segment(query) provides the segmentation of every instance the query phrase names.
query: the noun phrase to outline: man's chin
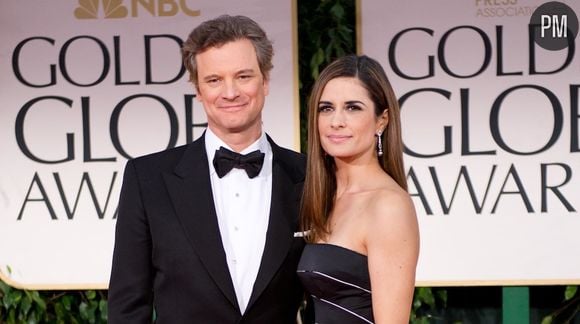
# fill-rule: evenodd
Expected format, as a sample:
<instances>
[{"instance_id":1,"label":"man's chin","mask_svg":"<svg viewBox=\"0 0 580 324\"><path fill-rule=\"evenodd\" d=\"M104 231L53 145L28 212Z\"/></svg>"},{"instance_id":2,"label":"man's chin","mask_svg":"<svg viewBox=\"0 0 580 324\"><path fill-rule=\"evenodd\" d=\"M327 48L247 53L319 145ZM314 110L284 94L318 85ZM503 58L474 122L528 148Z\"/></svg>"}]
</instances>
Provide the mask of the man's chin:
<instances>
[{"instance_id":1,"label":"man's chin","mask_svg":"<svg viewBox=\"0 0 580 324\"><path fill-rule=\"evenodd\" d=\"M258 127L253 123L254 124L242 123L232 123L224 126L226 127L224 128L228 133L233 134L241 134L255 131Z\"/></svg>"}]
</instances>

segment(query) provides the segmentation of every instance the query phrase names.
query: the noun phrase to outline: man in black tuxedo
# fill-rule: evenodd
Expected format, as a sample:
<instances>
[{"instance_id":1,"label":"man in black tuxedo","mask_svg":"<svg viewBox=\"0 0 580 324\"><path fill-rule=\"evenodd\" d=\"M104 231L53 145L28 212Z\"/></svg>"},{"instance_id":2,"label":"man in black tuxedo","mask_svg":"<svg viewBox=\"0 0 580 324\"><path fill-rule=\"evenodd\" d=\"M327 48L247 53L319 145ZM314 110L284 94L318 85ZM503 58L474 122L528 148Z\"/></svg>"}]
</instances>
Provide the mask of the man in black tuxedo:
<instances>
[{"instance_id":1,"label":"man in black tuxedo","mask_svg":"<svg viewBox=\"0 0 580 324\"><path fill-rule=\"evenodd\" d=\"M154 317L158 323L295 323L298 307L303 295L296 274L296 268L304 243L298 232L298 210L304 177L305 159L302 155L277 146L262 130L262 111L268 90L273 49L263 30L251 19L241 16L221 16L203 23L192 31L182 49L184 62L207 116L208 128L200 138L188 145L130 160L126 165L119 206L108 306L109 323L150 323Z\"/></svg>"}]
</instances>

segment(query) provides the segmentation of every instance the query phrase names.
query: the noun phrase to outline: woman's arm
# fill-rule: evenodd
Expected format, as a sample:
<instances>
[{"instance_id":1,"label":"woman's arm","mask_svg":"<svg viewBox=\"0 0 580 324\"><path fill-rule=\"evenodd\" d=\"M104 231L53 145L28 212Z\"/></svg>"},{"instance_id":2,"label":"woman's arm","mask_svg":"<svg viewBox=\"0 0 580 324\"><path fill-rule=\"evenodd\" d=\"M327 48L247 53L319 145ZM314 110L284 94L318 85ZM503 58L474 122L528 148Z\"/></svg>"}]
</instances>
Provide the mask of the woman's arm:
<instances>
[{"instance_id":1,"label":"woman's arm","mask_svg":"<svg viewBox=\"0 0 580 324\"><path fill-rule=\"evenodd\" d=\"M417 220L413 203L406 192L386 190L379 195L370 210L372 215L368 218L366 242L371 283L373 312L376 324L391 323L408 323L409 319L415 284L415 274L419 250L419 234Z\"/></svg>"}]
</instances>

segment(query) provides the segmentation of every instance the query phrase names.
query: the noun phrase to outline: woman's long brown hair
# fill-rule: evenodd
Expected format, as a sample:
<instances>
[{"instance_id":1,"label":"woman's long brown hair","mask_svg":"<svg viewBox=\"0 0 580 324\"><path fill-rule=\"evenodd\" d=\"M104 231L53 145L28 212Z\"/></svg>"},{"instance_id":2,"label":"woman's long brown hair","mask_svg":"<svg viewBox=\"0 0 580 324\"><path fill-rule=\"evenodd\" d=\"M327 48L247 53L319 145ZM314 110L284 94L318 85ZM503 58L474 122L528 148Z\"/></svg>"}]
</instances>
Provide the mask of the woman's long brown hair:
<instances>
[{"instance_id":1,"label":"woman's long brown hair","mask_svg":"<svg viewBox=\"0 0 580 324\"><path fill-rule=\"evenodd\" d=\"M321 145L318 127L318 105L323 91L326 85L330 80L341 77L350 77L357 78L366 89L375 106L375 113L378 118L387 108L388 122L385 131L381 134L384 153L382 157L378 157L378 161L383 170L391 176L403 189L407 190L407 185L403 163L400 114L398 102L391 85L381 65L375 60L366 56L349 55L340 58L330 64L323 70L313 86L308 103L308 136L307 167L301 209L301 227L303 231L310 231L306 241L315 242L330 234L326 223L333 208L336 192L336 179L335 174L336 168L333 158L325 153Z\"/></svg>"}]
</instances>

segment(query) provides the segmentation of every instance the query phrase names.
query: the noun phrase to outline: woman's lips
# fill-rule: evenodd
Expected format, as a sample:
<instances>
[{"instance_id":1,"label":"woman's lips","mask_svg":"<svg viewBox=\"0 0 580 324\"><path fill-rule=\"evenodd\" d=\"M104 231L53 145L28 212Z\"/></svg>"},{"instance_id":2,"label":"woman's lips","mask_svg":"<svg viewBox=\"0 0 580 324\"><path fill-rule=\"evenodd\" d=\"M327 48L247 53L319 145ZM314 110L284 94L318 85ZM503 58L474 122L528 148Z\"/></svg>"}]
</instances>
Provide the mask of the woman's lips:
<instances>
[{"instance_id":1,"label":"woman's lips","mask_svg":"<svg viewBox=\"0 0 580 324\"><path fill-rule=\"evenodd\" d=\"M344 142L350 139L353 136L345 135L328 135L327 137L330 142L339 144Z\"/></svg>"}]
</instances>

